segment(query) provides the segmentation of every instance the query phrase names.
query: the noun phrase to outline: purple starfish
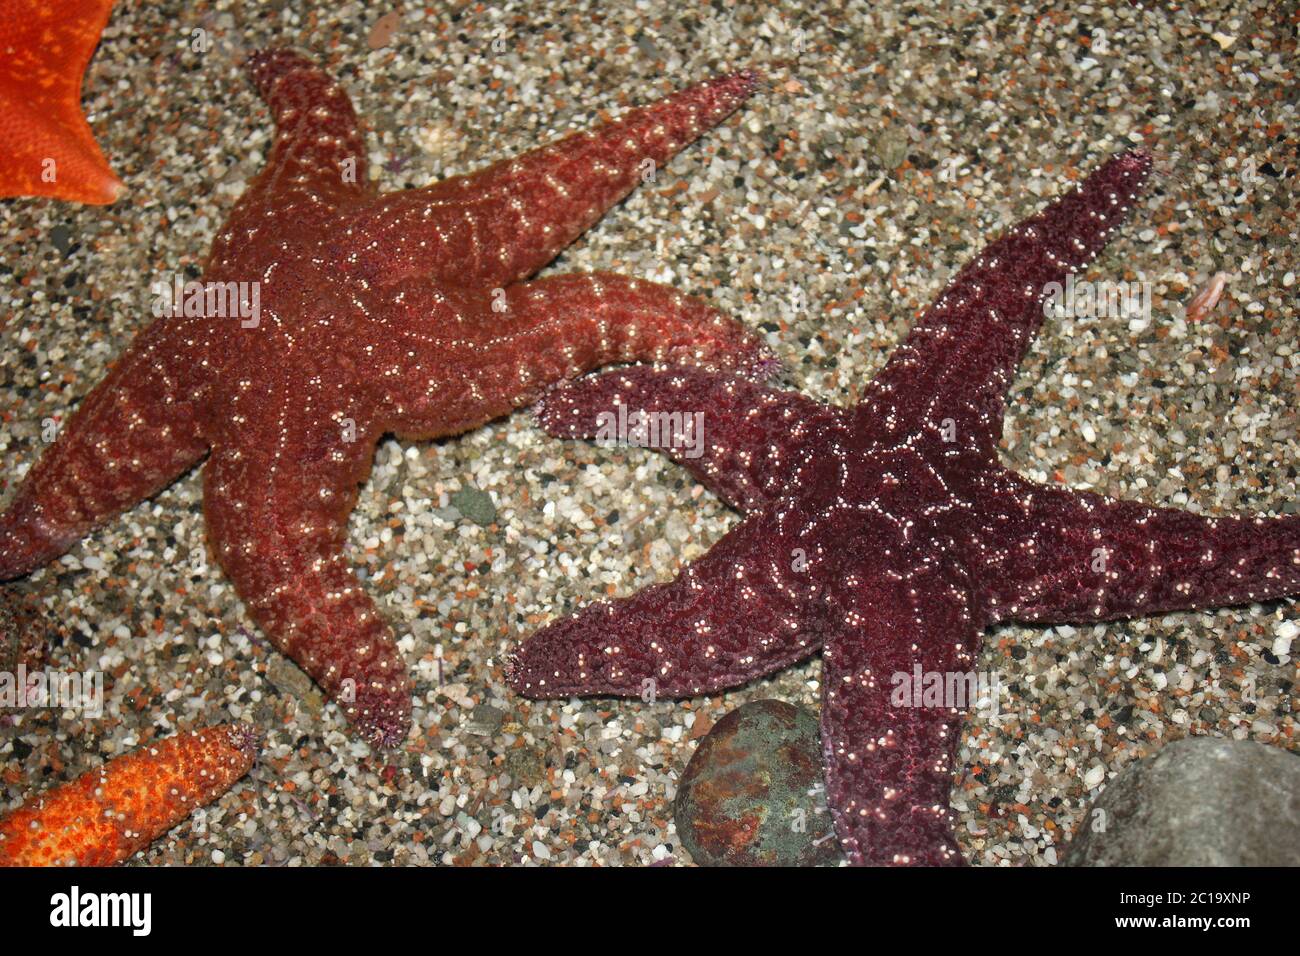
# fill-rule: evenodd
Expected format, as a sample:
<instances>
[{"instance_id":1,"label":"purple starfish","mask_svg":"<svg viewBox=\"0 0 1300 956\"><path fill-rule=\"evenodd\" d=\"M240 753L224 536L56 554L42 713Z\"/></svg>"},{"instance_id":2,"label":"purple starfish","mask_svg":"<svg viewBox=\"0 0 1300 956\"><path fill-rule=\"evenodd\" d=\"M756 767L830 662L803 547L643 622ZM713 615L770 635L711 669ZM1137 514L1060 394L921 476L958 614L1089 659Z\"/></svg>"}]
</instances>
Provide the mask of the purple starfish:
<instances>
[{"instance_id":1,"label":"purple starfish","mask_svg":"<svg viewBox=\"0 0 1300 956\"><path fill-rule=\"evenodd\" d=\"M853 863L960 864L948 802L963 706L911 706L897 696L900 674L969 675L987 627L999 621L1080 622L1259 601L1300 592L1300 518L1206 517L1034 483L1000 466L996 450L1003 417L1003 391L1043 319L1046 287L1093 260L1134 203L1151 170L1148 154L1131 151L1111 159L1074 190L987 247L943 292L850 411L725 375L645 365L581 380L553 391L539 413L543 426L559 437L591 437L600 415L624 408L664 413L703 410L707 427L701 457L669 452L700 481L748 517L670 584L652 586L623 601L596 604L531 636L511 665L511 683L524 696L633 695L691 696L733 687L772 673L824 648L822 727L828 794L841 844Z\"/></svg>"}]
</instances>

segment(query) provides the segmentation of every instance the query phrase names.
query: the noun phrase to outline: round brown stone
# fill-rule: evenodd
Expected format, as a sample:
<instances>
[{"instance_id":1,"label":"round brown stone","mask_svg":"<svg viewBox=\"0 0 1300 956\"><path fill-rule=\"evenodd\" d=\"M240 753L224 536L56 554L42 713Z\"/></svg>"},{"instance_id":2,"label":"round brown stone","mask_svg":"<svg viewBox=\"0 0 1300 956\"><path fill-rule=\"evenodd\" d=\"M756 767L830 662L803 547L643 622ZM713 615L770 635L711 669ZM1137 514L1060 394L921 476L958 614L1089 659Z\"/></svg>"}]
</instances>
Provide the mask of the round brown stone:
<instances>
[{"instance_id":1,"label":"round brown stone","mask_svg":"<svg viewBox=\"0 0 1300 956\"><path fill-rule=\"evenodd\" d=\"M815 718L799 707L775 699L743 705L722 718L702 741L686 768L675 804L676 829L695 863L711 866L809 866L833 864L842 859L825 802L819 728Z\"/></svg>"}]
</instances>

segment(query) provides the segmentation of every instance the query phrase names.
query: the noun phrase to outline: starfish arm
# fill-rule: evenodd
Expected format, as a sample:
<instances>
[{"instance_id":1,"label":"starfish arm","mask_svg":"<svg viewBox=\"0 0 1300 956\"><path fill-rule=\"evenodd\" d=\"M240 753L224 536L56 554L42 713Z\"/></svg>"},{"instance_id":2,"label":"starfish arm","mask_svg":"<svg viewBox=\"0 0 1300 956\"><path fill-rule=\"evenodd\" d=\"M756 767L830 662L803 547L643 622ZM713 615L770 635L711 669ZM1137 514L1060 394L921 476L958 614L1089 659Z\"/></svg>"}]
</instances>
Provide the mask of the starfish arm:
<instances>
[{"instance_id":1,"label":"starfish arm","mask_svg":"<svg viewBox=\"0 0 1300 956\"><path fill-rule=\"evenodd\" d=\"M253 52L245 66L275 120L276 134L269 161L241 196L222 230L214 240L209 257L209 269L223 270L236 260L240 251L265 231L274 229L314 227L326 221L341 207L374 194L368 178L364 135L347 93L326 71L294 51L279 48Z\"/></svg>"},{"instance_id":2,"label":"starfish arm","mask_svg":"<svg viewBox=\"0 0 1300 956\"><path fill-rule=\"evenodd\" d=\"M194 411L173 371L178 363L164 338L160 324L149 327L87 397L27 475L8 509L0 515L0 580L22 576L51 561L109 519L157 493L198 462L207 449Z\"/></svg>"},{"instance_id":3,"label":"starfish arm","mask_svg":"<svg viewBox=\"0 0 1300 956\"><path fill-rule=\"evenodd\" d=\"M469 175L452 178L426 188L386 194L345 222L339 240L345 247L370 250L371 281L393 282L416 274L444 282L502 287L531 276L681 149L729 115L755 88L756 75L743 71L694 86L653 105L632 110L621 119L559 141Z\"/></svg>"},{"instance_id":4,"label":"starfish arm","mask_svg":"<svg viewBox=\"0 0 1300 956\"><path fill-rule=\"evenodd\" d=\"M248 725L226 724L183 733L151 743L130 754L117 757L69 782L40 794L0 818L0 866L106 866L124 862L200 808L218 799L251 769L261 744L259 735Z\"/></svg>"},{"instance_id":5,"label":"starfish arm","mask_svg":"<svg viewBox=\"0 0 1300 956\"><path fill-rule=\"evenodd\" d=\"M110 169L80 108L83 77L110 13L113 0L81 0L55 5L35 0L6 3L0 22L0 124L0 196L46 196L98 205L114 202L124 186Z\"/></svg>"},{"instance_id":6,"label":"starfish arm","mask_svg":"<svg viewBox=\"0 0 1300 956\"><path fill-rule=\"evenodd\" d=\"M774 516L759 511L746 519L670 583L651 586L624 600L591 604L575 615L552 624L527 639L509 665L509 680L517 692L529 698L553 698L574 695L651 696L682 697L734 687L772 673L814 653L821 646L817 625L808 618L814 602L808 576L792 568L790 539Z\"/></svg>"},{"instance_id":7,"label":"starfish arm","mask_svg":"<svg viewBox=\"0 0 1300 956\"><path fill-rule=\"evenodd\" d=\"M392 746L404 739L409 729L412 687L391 629L378 612L345 558L347 519L355 502L358 486L368 475L378 434L353 410L351 420L309 420L307 412L289 411L287 385L282 395L282 430L269 442L251 439L216 445L205 467L204 506L210 551L232 582L251 615L275 646L301 666L342 709L361 735L376 746Z\"/></svg>"},{"instance_id":8,"label":"starfish arm","mask_svg":"<svg viewBox=\"0 0 1300 956\"><path fill-rule=\"evenodd\" d=\"M852 863L874 865L961 865L963 861L953 833L949 798L963 710L968 709L983 622L974 618L974 599L960 578L915 562L917 570L904 573L874 561L838 584L830 607L839 620L828 624L823 663L822 741L826 770L828 800L842 847ZM936 685L952 694L932 693Z\"/></svg>"},{"instance_id":9,"label":"starfish arm","mask_svg":"<svg viewBox=\"0 0 1300 956\"><path fill-rule=\"evenodd\" d=\"M1133 150L1108 160L1081 184L991 244L961 270L892 355L887 365L870 385L858 412L863 428L878 428L883 421L896 432L927 431L955 444L953 449L984 457L995 447L1001 433L1005 391L1018 365L1042 323L1051 283L1065 283L1067 275L1093 260L1134 205L1151 169L1150 156Z\"/></svg>"},{"instance_id":10,"label":"starfish arm","mask_svg":"<svg viewBox=\"0 0 1300 956\"><path fill-rule=\"evenodd\" d=\"M1270 600L1300 593L1300 516L1267 517L1247 515L1206 516L1032 483L1009 472L998 478L1001 493L992 528L979 546L989 571L987 593L991 618L1058 623L1103 620Z\"/></svg>"},{"instance_id":11,"label":"starfish arm","mask_svg":"<svg viewBox=\"0 0 1300 956\"><path fill-rule=\"evenodd\" d=\"M551 436L570 439L607 437L611 423L626 422L633 425L640 414L651 416L660 439L656 446L675 462L684 466L700 482L737 510L750 511L769 505L781 495L806 443L824 436L831 430L848 431L843 410L810 400L796 392L773 389L736 376L713 374L696 369L638 366L587 377L558 386L545 396L537 409L538 422ZM611 437L627 442L626 434Z\"/></svg>"},{"instance_id":12,"label":"starfish arm","mask_svg":"<svg viewBox=\"0 0 1300 956\"><path fill-rule=\"evenodd\" d=\"M384 427L406 437L436 437L459 433L535 401L547 387L613 361L663 361L695 363L708 368L765 367L771 363L770 353L741 325L706 303L665 286L609 274L570 274L514 285L496 294L438 286L423 279L409 280L394 288L374 321L380 323L380 339L392 344L381 352L372 376L383 393Z\"/></svg>"}]
</instances>

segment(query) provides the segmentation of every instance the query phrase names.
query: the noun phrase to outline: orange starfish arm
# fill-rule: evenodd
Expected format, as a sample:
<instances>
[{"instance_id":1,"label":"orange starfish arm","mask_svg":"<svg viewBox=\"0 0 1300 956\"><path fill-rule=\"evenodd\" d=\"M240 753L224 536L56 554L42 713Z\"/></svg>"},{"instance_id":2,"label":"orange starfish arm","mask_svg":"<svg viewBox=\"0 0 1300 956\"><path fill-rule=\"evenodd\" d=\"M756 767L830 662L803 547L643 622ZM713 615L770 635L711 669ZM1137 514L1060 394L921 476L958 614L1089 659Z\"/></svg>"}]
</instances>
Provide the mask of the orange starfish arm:
<instances>
[{"instance_id":1,"label":"orange starfish arm","mask_svg":"<svg viewBox=\"0 0 1300 956\"><path fill-rule=\"evenodd\" d=\"M304 225L326 222L337 210L363 199L373 199L375 191L369 180L364 137L359 119L346 92L324 69L293 50L275 49L255 51L245 65L275 121L276 137L266 165L239 200L214 242L209 257L209 268L227 269L246 245L269 228L269 223L282 218Z\"/></svg>"},{"instance_id":2,"label":"orange starfish arm","mask_svg":"<svg viewBox=\"0 0 1300 956\"><path fill-rule=\"evenodd\" d=\"M387 307L372 318L386 340L403 345L410 361L376 363L368 377L385 385L383 429L408 438L438 438L467 431L537 400L545 388L555 382L613 362L666 361L747 374L765 374L776 362L756 338L703 300L679 293L671 287L610 273L572 273L517 284L495 291L438 286L418 278L395 285ZM444 369L449 357L460 371L450 388ZM436 317L436 323L419 323L422 316Z\"/></svg>"},{"instance_id":3,"label":"orange starfish arm","mask_svg":"<svg viewBox=\"0 0 1300 956\"><path fill-rule=\"evenodd\" d=\"M113 760L71 782L33 798L0 821L0 866L113 865L129 858L199 808L217 799L250 769L257 750L257 736L245 725L228 724L180 734Z\"/></svg>"},{"instance_id":4,"label":"orange starfish arm","mask_svg":"<svg viewBox=\"0 0 1300 956\"><path fill-rule=\"evenodd\" d=\"M190 383L185 376L184 360L167 341L163 324L148 327L62 428L62 436L35 465L7 511L0 513L0 581L18 577L53 560L91 531L119 513L161 490L199 461L209 448L198 432ZM103 452L111 446L123 454L121 461L106 462Z\"/></svg>"},{"instance_id":5,"label":"orange starfish arm","mask_svg":"<svg viewBox=\"0 0 1300 956\"><path fill-rule=\"evenodd\" d=\"M80 103L83 75L109 16L113 0L69 0L55 5L39 0L0 0L0 197L44 196L92 204L109 204L117 198L124 185L110 169L82 113Z\"/></svg>"},{"instance_id":6,"label":"orange starfish arm","mask_svg":"<svg viewBox=\"0 0 1300 956\"><path fill-rule=\"evenodd\" d=\"M501 287L531 277L641 183L650 181L673 156L732 113L754 91L759 75L745 70L692 86L657 103L633 109L620 119L570 136L464 176L449 178L426 188L388 193L361 210L338 228L337 241L344 247L382 251L382 261L360 260L360 275L382 285L419 275L441 282Z\"/></svg>"},{"instance_id":7,"label":"orange starfish arm","mask_svg":"<svg viewBox=\"0 0 1300 956\"><path fill-rule=\"evenodd\" d=\"M280 442L241 443L235 436L218 442L204 469L205 519L211 553L235 585L248 610L276 647L296 661L336 702L372 743L393 747L409 733L412 687L392 629L379 613L346 559L347 519L368 474L379 433L362 404L354 401L343 405L335 420L308 408L290 409L296 385L287 377L273 385L259 404L249 406L249 421L257 421L285 407L285 422L305 436L303 445L291 448ZM275 497L264 493L268 477L282 490Z\"/></svg>"}]
</instances>

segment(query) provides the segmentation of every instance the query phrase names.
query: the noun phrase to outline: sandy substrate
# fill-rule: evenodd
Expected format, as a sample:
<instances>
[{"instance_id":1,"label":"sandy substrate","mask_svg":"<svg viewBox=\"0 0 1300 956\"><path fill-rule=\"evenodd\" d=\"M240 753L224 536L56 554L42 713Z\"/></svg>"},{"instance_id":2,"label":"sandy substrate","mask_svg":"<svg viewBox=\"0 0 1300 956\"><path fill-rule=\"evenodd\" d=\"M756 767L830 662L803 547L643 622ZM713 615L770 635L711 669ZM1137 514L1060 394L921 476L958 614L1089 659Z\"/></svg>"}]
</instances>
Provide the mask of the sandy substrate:
<instances>
[{"instance_id":1,"label":"sandy substrate","mask_svg":"<svg viewBox=\"0 0 1300 956\"><path fill-rule=\"evenodd\" d=\"M605 218L546 271L609 269L677 285L763 330L798 388L827 401L850 404L916 315L977 247L1116 150L1143 143L1161 156L1156 184L1089 276L1151 283L1152 315L1050 322L1012 386L1003 458L1030 477L1196 511L1295 511L1297 436L1296 4L1271 1L1195 5L1201 12L1079 6L1074 17L1033 5L991 16L988 4L846 4L842 12L642 1L621 11L591 0L411 8L385 48L366 42L390 4L120 2L86 78L84 104L99 141L130 192L107 209L31 200L0 202L0 505L40 453L43 420L64 418L149 317L150 282L198 269L212 236L271 145L269 115L234 64L231 45L292 44L330 65L369 124L372 169L385 188L414 186L494 160L727 67L760 66L769 82L744 109ZM17 586L38 595L69 628L53 665L105 672L105 714L26 712L0 725L0 809L160 734L233 719L252 720L269 734L262 761L244 783L136 859L151 864L488 863L640 864L686 860L670 817L676 782L701 733L740 702L774 696L817 709L821 668L817 659L742 691L688 702L524 702L504 684L501 660L527 632L588 600L668 579L738 520L680 469L648 452L551 441L523 413L438 445L383 442L352 522L353 557L398 633L417 683L414 732L403 748L379 755L349 738L339 712L253 628L231 586L205 561L199 478L193 473ZM988 633L980 667L1002 677L999 711L967 722L952 800L967 859L987 865L1052 864L1106 778L1175 737L1209 733L1296 748L1294 608L1282 603L1081 628L1000 627ZM470 484L493 495L497 521L484 528L448 509L453 493ZM1184 305L1217 270L1231 275L1224 301L1212 318L1189 323ZM189 47L196 27L218 41L204 54Z\"/></svg>"}]
</instances>

